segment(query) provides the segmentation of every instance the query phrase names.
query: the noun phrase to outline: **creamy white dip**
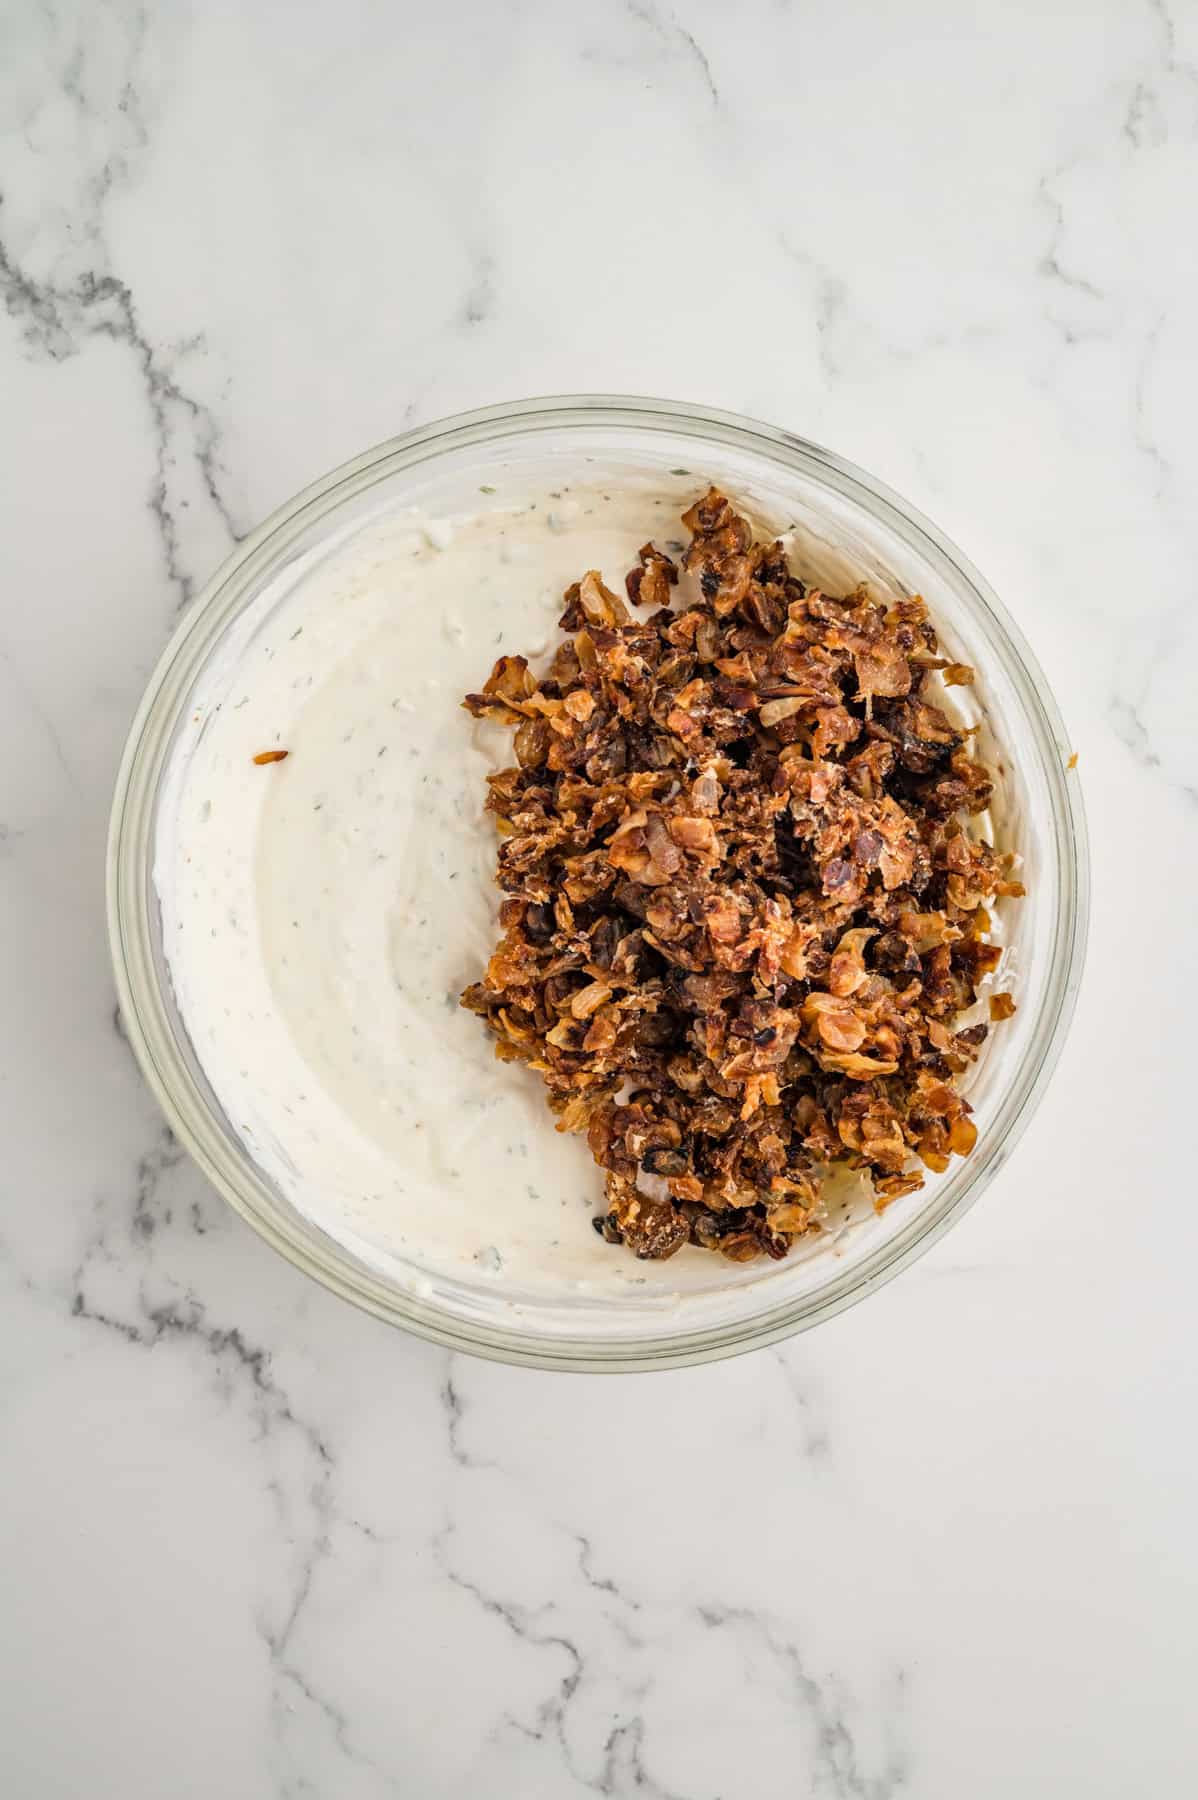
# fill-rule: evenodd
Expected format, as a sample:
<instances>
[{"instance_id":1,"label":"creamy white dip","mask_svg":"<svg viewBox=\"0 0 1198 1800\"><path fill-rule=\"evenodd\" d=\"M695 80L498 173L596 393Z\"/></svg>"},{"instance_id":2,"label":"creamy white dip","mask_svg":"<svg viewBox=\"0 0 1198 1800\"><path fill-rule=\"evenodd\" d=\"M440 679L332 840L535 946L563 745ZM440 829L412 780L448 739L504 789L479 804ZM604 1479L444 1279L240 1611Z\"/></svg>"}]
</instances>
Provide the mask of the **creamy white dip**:
<instances>
[{"instance_id":1,"label":"creamy white dip","mask_svg":"<svg viewBox=\"0 0 1198 1800\"><path fill-rule=\"evenodd\" d=\"M662 479L660 487L569 488L515 501L480 490L478 513L453 519L397 514L355 525L289 566L238 620L205 672L171 758L159 806L155 874L171 981L198 1059L235 1132L292 1205L360 1256L420 1291L441 1278L493 1286L507 1298L637 1292L645 1302L759 1277L693 1250L663 1265L643 1264L604 1244L590 1228L603 1183L581 1139L557 1133L537 1078L494 1057L492 1040L457 998L481 973L496 937L495 830L483 809L488 771L513 760L509 731L471 720L458 704L502 652L547 653L557 640L563 588L593 567L617 587L646 538L678 548L679 514L698 484ZM795 565L850 586L855 576L794 532ZM278 748L287 759L259 766L254 756Z\"/></svg>"}]
</instances>

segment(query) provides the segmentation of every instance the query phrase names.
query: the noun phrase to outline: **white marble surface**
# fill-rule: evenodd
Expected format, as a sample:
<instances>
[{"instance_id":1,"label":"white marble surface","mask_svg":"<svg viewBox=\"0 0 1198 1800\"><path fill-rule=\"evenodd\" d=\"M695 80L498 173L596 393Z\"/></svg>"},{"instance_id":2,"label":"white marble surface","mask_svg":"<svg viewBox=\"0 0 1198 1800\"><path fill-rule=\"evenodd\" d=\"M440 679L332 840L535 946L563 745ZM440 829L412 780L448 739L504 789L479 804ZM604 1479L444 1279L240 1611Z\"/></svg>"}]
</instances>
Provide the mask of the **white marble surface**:
<instances>
[{"instance_id":1,"label":"white marble surface","mask_svg":"<svg viewBox=\"0 0 1198 1800\"><path fill-rule=\"evenodd\" d=\"M528 0L316 4L18 3L0 21L0 897L3 912L0 1791L16 1800L65 1796L502 1800L643 1795L649 1800L943 1800L1193 1793L1198 1642L1194 1109L1198 396L1198 7L1193 0L1011 0L1011 4ZM679 1375L584 1381L454 1359L353 1313L274 1258L178 1158L115 1029L101 908L104 821L119 747L139 690L183 603L240 532L305 481L408 422L530 391L651 391L748 410L823 440L882 475L935 517L984 567L1035 644L1074 733L1094 837L1095 905L1088 977L1064 1062L1020 1151L978 1208L915 1269L858 1309L781 1350Z\"/></svg>"}]
</instances>

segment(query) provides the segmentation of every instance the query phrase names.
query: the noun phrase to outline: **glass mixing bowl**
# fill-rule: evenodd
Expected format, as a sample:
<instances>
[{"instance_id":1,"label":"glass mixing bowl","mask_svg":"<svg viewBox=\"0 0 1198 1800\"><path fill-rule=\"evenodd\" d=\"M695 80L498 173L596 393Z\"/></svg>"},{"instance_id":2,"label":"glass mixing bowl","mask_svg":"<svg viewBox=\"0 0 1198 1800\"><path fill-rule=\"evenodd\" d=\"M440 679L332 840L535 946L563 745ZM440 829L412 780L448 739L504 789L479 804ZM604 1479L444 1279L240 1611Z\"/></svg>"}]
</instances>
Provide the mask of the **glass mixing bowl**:
<instances>
[{"instance_id":1,"label":"glass mixing bowl","mask_svg":"<svg viewBox=\"0 0 1198 1800\"><path fill-rule=\"evenodd\" d=\"M1088 892L1085 829L1076 781L1067 774L1068 743L1047 685L1021 636L982 577L937 529L873 478L793 434L728 414L647 399L596 396L549 398L485 409L408 432L344 465L287 504L238 547L194 604L161 659L132 726L117 783L108 854L108 917L117 986L129 1040L174 1130L214 1185L272 1246L330 1289L390 1322L455 1348L514 1362L576 1370L633 1370L692 1363L753 1348L807 1327L863 1297L926 1249L975 1200L1009 1155L1042 1092L1060 1049L1082 970ZM1017 993L1018 1012L986 1045L968 1090L980 1136L973 1154L881 1214L851 1204L837 1225L780 1263L737 1265L698 1251L644 1269L643 1287L568 1283L523 1294L473 1267L431 1269L380 1244L344 1241L317 1207L300 1211L254 1158L230 1122L193 1049L167 967L153 866L171 790L165 778L196 697L246 609L326 546L413 506L447 517L478 509L480 489L567 485L584 472L594 482L698 488L711 480L770 520L791 526L799 569L838 592L864 578L881 591L924 594L948 655L974 665L984 721L978 746L999 777L992 820L997 840L1020 853L1027 896L1003 909L1004 985ZM589 1233L589 1218L579 1211L571 1225Z\"/></svg>"}]
</instances>

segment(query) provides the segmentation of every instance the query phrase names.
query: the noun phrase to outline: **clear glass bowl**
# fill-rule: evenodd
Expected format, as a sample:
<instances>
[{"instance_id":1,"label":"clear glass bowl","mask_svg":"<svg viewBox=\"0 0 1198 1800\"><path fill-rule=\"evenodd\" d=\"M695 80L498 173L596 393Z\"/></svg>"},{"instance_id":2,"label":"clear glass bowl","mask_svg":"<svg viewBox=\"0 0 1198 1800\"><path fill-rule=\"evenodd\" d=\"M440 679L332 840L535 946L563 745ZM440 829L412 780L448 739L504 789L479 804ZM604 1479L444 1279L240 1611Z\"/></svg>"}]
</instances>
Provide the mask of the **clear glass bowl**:
<instances>
[{"instance_id":1,"label":"clear glass bowl","mask_svg":"<svg viewBox=\"0 0 1198 1800\"><path fill-rule=\"evenodd\" d=\"M270 1244L326 1287L391 1322L455 1348L514 1362L580 1370L633 1370L693 1363L753 1348L812 1325L868 1294L923 1251L972 1203L1009 1155L1054 1066L1072 1009L1083 960L1088 893L1085 829L1076 781L1067 775L1068 742L1046 683L1021 636L977 570L925 519L872 478L831 453L786 432L731 415L648 399L597 396L550 398L485 409L409 432L341 467L282 508L235 551L193 606L161 659L133 724L118 778L108 852L108 908L116 982L129 1040L174 1130L214 1185ZM981 752L998 772L997 837L1022 853L1028 895L1005 912L1003 984L1017 992L1018 1012L988 1043L969 1090L980 1137L972 1155L878 1217L871 1212L781 1264L735 1266L710 1255L678 1293L660 1278L641 1298L572 1292L520 1302L493 1280L430 1278L415 1262L355 1254L295 1207L256 1164L222 1109L194 1053L168 977L153 870L164 773L204 671L240 615L281 571L364 521L412 505L450 513L468 510L484 485L575 481L583 467L594 479L659 483L680 469L754 503L763 517L793 524L807 568L829 586L865 578L879 588L924 594L949 655L974 665L985 721Z\"/></svg>"}]
</instances>

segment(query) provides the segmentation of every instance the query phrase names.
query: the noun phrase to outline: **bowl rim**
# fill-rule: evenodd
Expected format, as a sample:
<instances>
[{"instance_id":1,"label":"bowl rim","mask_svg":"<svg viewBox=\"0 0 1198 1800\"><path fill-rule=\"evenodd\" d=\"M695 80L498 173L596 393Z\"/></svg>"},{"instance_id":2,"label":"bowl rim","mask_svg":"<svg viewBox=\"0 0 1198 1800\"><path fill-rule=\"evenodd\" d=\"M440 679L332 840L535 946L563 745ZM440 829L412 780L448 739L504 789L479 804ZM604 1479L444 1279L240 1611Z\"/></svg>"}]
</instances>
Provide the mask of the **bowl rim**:
<instances>
[{"instance_id":1,"label":"bowl rim","mask_svg":"<svg viewBox=\"0 0 1198 1800\"><path fill-rule=\"evenodd\" d=\"M1029 1123L1060 1055L1082 977L1089 911L1088 841L1080 785L1067 769L1068 738L1051 690L1021 631L976 567L930 520L871 474L799 434L724 410L641 396L564 394L512 401L447 416L394 436L338 466L285 502L234 548L190 604L155 665L131 724L117 774L107 842L106 893L109 941L120 1012L134 1056L177 1138L224 1198L266 1242L312 1279L375 1316L441 1345L507 1363L586 1372L627 1372L693 1365L768 1345L833 1316L878 1289L926 1251L980 1196ZM147 850L163 749L182 697L258 572L315 521L384 478L448 449L568 426L621 427L680 433L765 456L777 466L818 476L846 498L864 506L947 576L988 624L1035 729L1040 767L1048 788L1061 891L1044 1006L1005 1121L957 1194L927 1206L900 1231L823 1289L762 1310L756 1317L661 1337L621 1340L546 1338L526 1329L493 1324L477 1328L385 1283L302 1216L280 1205L245 1154L226 1142L177 1048L157 972L147 920L150 883Z\"/></svg>"}]
</instances>

